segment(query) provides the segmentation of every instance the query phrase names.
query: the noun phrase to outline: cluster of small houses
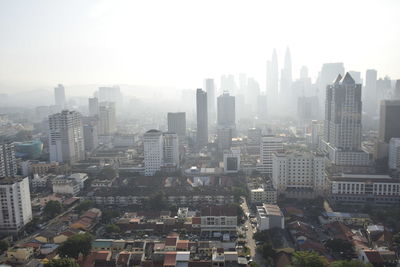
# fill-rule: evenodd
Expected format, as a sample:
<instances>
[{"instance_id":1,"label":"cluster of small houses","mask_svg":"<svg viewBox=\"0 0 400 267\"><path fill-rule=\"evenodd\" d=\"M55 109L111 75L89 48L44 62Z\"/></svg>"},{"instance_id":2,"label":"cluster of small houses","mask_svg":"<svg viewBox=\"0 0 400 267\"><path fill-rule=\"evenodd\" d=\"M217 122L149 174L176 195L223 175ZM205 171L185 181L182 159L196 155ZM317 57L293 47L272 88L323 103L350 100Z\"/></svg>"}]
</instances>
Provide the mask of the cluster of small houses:
<instances>
[{"instance_id":1,"label":"cluster of small houses","mask_svg":"<svg viewBox=\"0 0 400 267\"><path fill-rule=\"evenodd\" d=\"M39 263L45 263L57 256L57 249L61 243L65 241L70 237L74 235L91 231L98 222L101 216L101 211L95 208L91 208L79 216L71 212L66 214L60 218L57 219L57 222L48 229L44 230L33 237L32 239L8 249L6 253L6 262L13 264L19 264L23 266L28 266L29 263L33 266L40 266ZM37 265L33 263L38 263Z\"/></svg>"},{"instance_id":2,"label":"cluster of small houses","mask_svg":"<svg viewBox=\"0 0 400 267\"><path fill-rule=\"evenodd\" d=\"M367 214L331 212L323 212L319 218L321 223L319 227L315 227L304 218L304 212L300 209L291 207L285 209L286 213L286 229L289 231L291 238L294 242L294 247L283 247L277 250L279 251L277 260L278 266L283 266L290 263L290 256L295 250L306 251L314 251L330 260L334 260L333 253L325 243L329 240L338 239L347 242L352 245L354 252L353 257L365 263L369 263L375 266L397 266L398 259L392 243L393 232L381 225L374 225Z\"/></svg>"}]
</instances>

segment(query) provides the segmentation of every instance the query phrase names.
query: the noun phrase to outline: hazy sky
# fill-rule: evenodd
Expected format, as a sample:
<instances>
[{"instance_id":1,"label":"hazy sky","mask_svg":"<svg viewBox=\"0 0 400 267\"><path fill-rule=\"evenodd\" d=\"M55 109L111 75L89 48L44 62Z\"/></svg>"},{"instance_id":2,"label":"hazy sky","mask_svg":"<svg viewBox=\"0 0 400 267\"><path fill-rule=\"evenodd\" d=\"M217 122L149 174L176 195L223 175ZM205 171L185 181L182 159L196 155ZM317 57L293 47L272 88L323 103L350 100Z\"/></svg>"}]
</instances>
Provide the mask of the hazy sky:
<instances>
[{"instance_id":1,"label":"hazy sky","mask_svg":"<svg viewBox=\"0 0 400 267\"><path fill-rule=\"evenodd\" d=\"M326 1L320 0L266 1L203 0L199 1L181 0L140 1L48 0L0 0L0 83L24 85L83 84L91 83L118 84L124 83L173 86L179 88L192 88L201 86L203 78L212 77L218 80L221 74L237 74L243 72L255 77L261 84L263 91L265 82L265 61L270 58L273 48L277 48L280 68L283 62L283 54L287 45L291 50L294 74L297 78L301 65L307 65L313 78L323 63L343 61L347 70L359 70L364 74L367 68L377 68L379 77L387 74L393 78L400 78L400 1L394 0L358 1Z\"/></svg>"}]
</instances>

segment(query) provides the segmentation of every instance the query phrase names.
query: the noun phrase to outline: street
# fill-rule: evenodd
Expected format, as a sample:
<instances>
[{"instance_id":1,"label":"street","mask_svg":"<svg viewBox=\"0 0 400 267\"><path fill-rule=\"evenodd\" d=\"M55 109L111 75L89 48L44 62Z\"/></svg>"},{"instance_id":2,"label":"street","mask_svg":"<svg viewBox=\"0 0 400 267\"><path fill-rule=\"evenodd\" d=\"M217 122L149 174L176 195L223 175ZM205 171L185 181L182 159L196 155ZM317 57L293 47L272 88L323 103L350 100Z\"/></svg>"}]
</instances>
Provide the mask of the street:
<instances>
[{"instance_id":1,"label":"street","mask_svg":"<svg viewBox=\"0 0 400 267\"><path fill-rule=\"evenodd\" d=\"M253 228L250 221L250 217L249 219L248 215L245 223L244 226L247 230L246 231L246 235L247 247L249 247L252 260L260 266L265 266L264 261L262 257L259 253L257 253L255 240L253 238L253 232L257 228ZM243 199L243 203L241 205L243 211L246 215L250 214L250 210L249 209L245 198L241 198Z\"/></svg>"}]
</instances>

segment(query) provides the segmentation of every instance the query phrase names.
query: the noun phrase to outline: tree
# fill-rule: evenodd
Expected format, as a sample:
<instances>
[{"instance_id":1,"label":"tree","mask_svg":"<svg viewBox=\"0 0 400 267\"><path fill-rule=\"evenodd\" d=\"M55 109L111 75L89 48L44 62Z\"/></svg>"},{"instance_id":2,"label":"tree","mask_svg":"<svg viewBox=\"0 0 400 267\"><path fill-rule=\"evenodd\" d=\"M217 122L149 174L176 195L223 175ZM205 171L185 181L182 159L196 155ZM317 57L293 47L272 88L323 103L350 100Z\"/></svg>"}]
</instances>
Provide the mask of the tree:
<instances>
[{"instance_id":1,"label":"tree","mask_svg":"<svg viewBox=\"0 0 400 267\"><path fill-rule=\"evenodd\" d=\"M54 259L50 261L43 266L47 267L79 267L78 263L73 259L71 258L63 258L61 259Z\"/></svg>"},{"instance_id":2,"label":"tree","mask_svg":"<svg viewBox=\"0 0 400 267\"><path fill-rule=\"evenodd\" d=\"M52 200L49 200L44 208L43 212L44 216L48 219L53 218L57 215L62 211L62 207L60 203L60 202Z\"/></svg>"},{"instance_id":3,"label":"tree","mask_svg":"<svg viewBox=\"0 0 400 267\"><path fill-rule=\"evenodd\" d=\"M109 224L105 227L105 231L108 233L120 233L121 231L120 227L117 225L113 224Z\"/></svg>"},{"instance_id":4,"label":"tree","mask_svg":"<svg viewBox=\"0 0 400 267\"><path fill-rule=\"evenodd\" d=\"M80 203L80 204L76 206L75 210L80 214L85 211L86 211L92 207L93 206L93 202L89 200L85 200Z\"/></svg>"},{"instance_id":5,"label":"tree","mask_svg":"<svg viewBox=\"0 0 400 267\"><path fill-rule=\"evenodd\" d=\"M258 247L257 248L258 252L262 255L265 260L273 259L275 257L276 253L276 251L275 251L270 243L264 243L264 244Z\"/></svg>"},{"instance_id":6,"label":"tree","mask_svg":"<svg viewBox=\"0 0 400 267\"><path fill-rule=\"evenodd\" d=\"M347 241L340 239L331 239L326 242L326 246L332 251L336 253L342 253L351 254L353 251L353 247L351 243Z\"/></svg>"},{"instance_id":7,"label":"tree","mask_svg":"<svg viewBox=\"0 0 400 267\"><path fill-rule=\"evenodd\" d=\"M371 264L365 264L362 262L354 260L350 261L337 261L333 262L328 266L331 267L373 267L373 265Z\"/></svg>"},{"instance_id":8,"label":"tree","mask_svg":"<svg viewBox=\"0 0 400 267\"><path fill-rule=\"evenodd\" d=\"M302 251L298 251L293 253L292 264L293 267L327 267L328 265L328 261L323 257L314 252Z\"/></svg>"},{"instance_id":9,"label":"tree","mask_svg":"<svg viewBox=\"0 0 400 267\"><path fill-rule=\"evenodd\" d=\"M104 210L102 211L101 222L105 224L106 224L110 223L112 219L116 218L121 214L116 210Z\"/></svg>"},{"instance_id":10,"label":"tree","mask_svg":"<svg viewBox=\"0 0 400 267\"><path fill-rule=\"evenodd\" d=\"M64 242L60 245L59 249L59 253L61 257L68 257L77 259L81 252L84 256L88 255L91 249L91 244L93 237L88 233L84 233L86 234L77 234L70 237Z\"/></svg>"},{"instance_id":11,"label":"tree","mask_svg":"<svg viewBox=\"0 0 400 267\"><path fill-rule=\"evenodd\" d=\"M9 246L9 242L5 240L0 240L0 253L2 253L7 250Z\"/></svg>"},{"instance_id":12,"label":"tree","mask_svg":"<svg viewBox=\"0 0 400 267\"><path fill-rule=\"evenodd\" d=\"M257 263L253 262L252 262L248 265L251 267L259 267L259 265Z\"/></svg>"}]
</instances>

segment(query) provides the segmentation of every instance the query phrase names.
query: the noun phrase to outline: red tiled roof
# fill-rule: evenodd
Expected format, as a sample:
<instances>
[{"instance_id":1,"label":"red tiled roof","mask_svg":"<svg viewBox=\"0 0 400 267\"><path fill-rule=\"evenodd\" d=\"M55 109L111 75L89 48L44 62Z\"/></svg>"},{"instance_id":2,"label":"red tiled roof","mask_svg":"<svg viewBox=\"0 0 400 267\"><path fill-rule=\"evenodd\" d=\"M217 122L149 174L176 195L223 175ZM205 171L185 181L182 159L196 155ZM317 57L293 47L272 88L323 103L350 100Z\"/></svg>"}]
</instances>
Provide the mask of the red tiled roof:
<instances>
[{"instance_id":1,"label":"red tiled roof","mask_svg":"<svg viewBox=\"0 0 400 267\"><path fill-rule=\"evenodd\" d=\"M190 240L179 240L177 243L176 248L182 250L186 250L188 249L189 241Z\"/></svg>"},{"instance_id":2,"label":"red tiled roof","mask_svg":"<svg viewBox=\"0 0 400 267\"><path fill-rule=\"evenodd\" d=\"M164 266L175 266L176 264L176 252L167 252L164 259Z\"/></svg>"},{"instance_id":3,"label":"red tiled roof","mask_svg":"<svg viewBox=\"0 0 400 267\"><path fill-rule=\"evenodd\" d=\"M368 250L366 251L364 251L364 252L370 263L382 263L384 262L381 256L378 251Z\"/></svg>"},{"instance_id":4,"label":"red tiled roof","mask_svg":"<svg viewBox=\"0 0 400 267\"><path fill-rule=\"evenodd\" d=\"M199 217L193 217L192 220L192 224L201 224L201 218Z\"/></svg>"},{"instance_id":5,"label":"red tiled roof","mask_svg":"<svg viewBox=\"0 0 400 267\"><path fill-rule=\"evenodd\" d=\"M176 246L177 242L177 237L167 237L165 242L165 246Z\"/></svg>"}]
</instances>

